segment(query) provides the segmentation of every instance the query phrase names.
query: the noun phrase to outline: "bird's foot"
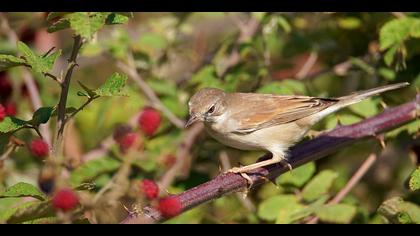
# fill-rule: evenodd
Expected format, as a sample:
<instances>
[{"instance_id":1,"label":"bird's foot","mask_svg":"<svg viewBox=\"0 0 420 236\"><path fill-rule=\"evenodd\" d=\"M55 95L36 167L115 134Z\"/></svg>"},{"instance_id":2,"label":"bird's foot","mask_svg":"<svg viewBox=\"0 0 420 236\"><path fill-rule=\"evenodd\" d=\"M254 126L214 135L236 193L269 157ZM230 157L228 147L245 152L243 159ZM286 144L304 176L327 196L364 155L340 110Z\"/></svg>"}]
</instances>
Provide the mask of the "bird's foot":
<instances>
[{"instance_id":1,"label":"bird's foot","mask_svg":"<svg viewBox=\"0 0 420 236\"><path fill-rule=\"evenodd\" d=\"M225 173L231 173L240 174L247 182L248 190L251 189L254 183L254 182L248 174L245 172L248 170L243 168L245 167L235 167L230 169Z\"/></svg>"}]
</instances>

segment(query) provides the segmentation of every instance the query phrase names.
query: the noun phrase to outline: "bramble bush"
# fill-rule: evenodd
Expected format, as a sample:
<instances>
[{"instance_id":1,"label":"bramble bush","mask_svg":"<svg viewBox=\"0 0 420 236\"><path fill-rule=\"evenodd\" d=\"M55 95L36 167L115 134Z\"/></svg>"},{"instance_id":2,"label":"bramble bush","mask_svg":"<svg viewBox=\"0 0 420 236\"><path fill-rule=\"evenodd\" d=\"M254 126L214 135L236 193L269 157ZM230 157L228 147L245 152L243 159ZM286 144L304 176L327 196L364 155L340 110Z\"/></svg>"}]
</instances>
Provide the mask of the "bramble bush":
<instances>
[{"instance_id":1,"label":"bramble bush","mask_svg":"<svg viewBox=\"0 0 420 236\"><path fill-rule=\"evenodd\" d=\"M332 97L389 83L410 82L409 87L368 99L327 117L314 127L314 133L357 122L383 112L385 105L390 107L413 100L420 82L420 13L190 13L52 12L48 13L0 13L0 223L119 223L130 213L141 213L145 206L153 206L173 223L420 223L419 121L415 120L376 139L360 141L318 161L305 164L249 192L247 198L232 194L182 213L180 201L170 196L208 181L230 166L253 163L263 153L235 150L219 144L199 128L183 129L188 113L187 101L192 94L202 87L215 87L233 91ZM354 173L360 173L360 166L370 165L357 180Z\"/></svg>"}]
</instances>

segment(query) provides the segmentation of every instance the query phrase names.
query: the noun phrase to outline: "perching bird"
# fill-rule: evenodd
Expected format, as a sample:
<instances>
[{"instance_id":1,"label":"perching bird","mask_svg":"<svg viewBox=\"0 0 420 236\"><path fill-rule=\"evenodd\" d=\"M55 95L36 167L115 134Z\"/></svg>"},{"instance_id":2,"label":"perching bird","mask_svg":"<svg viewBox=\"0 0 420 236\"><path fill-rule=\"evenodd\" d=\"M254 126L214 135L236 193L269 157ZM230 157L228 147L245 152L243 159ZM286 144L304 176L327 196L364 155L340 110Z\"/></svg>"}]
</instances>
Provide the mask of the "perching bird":
<instances>
[{"instance_id":1,"label":"perching bird","mask_svg":"<svg viewBox=\"0 0 420 236\"><path fill-rule=\"evenodd\" d=\"M272 153L271 159L246 166L233 168L228 172L239 173L245 173L254 169L281 162L291 167L287 160L286 152L292 146L303 138L313 125L328 115L340 109L358 102L373 95L407 86L409 84L405 82L380 87L358 92L350 95L336 98L321 98L317 97L281 95L250 93L228 93L216 88L206 88L202 89L192 96L188 104L190 117L185 127L187 127L196 121L203 121L206 129L211 136L223 144L242 150L266 150Z\"/></svg>"}]
</instances>

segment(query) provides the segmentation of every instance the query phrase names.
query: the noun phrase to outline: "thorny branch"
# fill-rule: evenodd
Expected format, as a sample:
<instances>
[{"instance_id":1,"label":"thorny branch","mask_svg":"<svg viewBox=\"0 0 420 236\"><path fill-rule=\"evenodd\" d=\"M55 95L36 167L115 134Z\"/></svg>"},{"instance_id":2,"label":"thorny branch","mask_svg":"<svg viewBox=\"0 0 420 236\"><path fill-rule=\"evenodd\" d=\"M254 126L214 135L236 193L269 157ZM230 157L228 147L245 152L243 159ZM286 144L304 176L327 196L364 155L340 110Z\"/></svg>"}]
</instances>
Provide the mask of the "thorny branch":
<instances>
[{"instance_id":1,"label":"thorny branch","mask_svg":"<svg viewBox=\"0 0 420 236\"><path fill-rule=\"evenodd\" d=\"M73 47L68 63L69 63L65 74L64 79L62 79L61 88L60 98L59 103L57 109L57 119L56 132L54 140L53 151L53 156L56 157L61 154L62 147L63 141L63 134L66 122L66 107L69 88L72 75L74 69L77 65L76 60L83 43L82 36L78 35L74 37Z\"/></svg>"},{"instance_id":2,"label":"thorny branch","mask_svg":"<svg viewBox=\"0 0 420 236\"><path fill-rule=\"evenodd\" d=\"M420 94L414 100L396 107L387 109L382 113L352 125L340 126L328 132L326 132L311 140L298 144L290 150L289 163L295 168L306 163L322 158L342 148L362 139L375 137L379 134L398 127L415 119L420 109ZM223 173L209 181L179 194L173 196L181 202L183 212L184 212L206 202L219 198L231 193L240 191L247 188L247 181L239 175L231 173ZM254 182L253 187L260 185L268 180L273 180L282 174L288 171L288 168L279 164L275 164L264 168L260 168L248 173ZM156 222L160 222L166 220L160 215L159 211L151 207L144 208L145 215L129 214L122 223L130 223L143 222L147 219L152 219ZM266 154L259 160L269 158L272 154Z\"/></svg>"}]
</instances>

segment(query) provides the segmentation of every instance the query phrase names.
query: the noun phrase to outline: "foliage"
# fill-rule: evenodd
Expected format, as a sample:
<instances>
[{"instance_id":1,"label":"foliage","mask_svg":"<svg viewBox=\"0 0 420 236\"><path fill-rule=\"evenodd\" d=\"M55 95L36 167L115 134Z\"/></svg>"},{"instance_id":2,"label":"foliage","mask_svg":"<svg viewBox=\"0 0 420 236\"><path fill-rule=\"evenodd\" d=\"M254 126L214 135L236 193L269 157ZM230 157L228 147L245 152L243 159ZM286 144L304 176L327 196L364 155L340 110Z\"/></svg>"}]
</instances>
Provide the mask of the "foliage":
<instances>
[{"instance_id":1,"label":"foliage","mask_svg":"<svg viewBox=\"0 0 420 236\"><path fill-rule=\"evenodd\" d=\"M211 179L219 173L218 155L227 150L231 165L254 163L261 152L233 150L217 143L209 135L201 134L188 146L188 129L181 129L172 119L186 120L188 116L188 99L202 87L216 87L231 92L250 92L321 97L338 97L356 91L392 83L407 81L410 87L372 97L327 117L313 128L317 131L332 129L338 125L348 125L381 113L385 105L392 107L412 100L420 83L419 59L420 15L415 13L168 13L79 12L52 12L47 13L1 13L11 26L9 32L0 35L0 103L5 106L13 104L18 111L0 120L0 223L119 223L127 216L125 207L134 212L147 205L155 206L157 202L142 195L139 183L146 178L160 184L173 169L182 166L179 175L172 178L159 195L161 199L171 193L179 193ZM420 122L416 120L384 135L385 149L375 140L364 140L317 161L308 163L278 177L273 184L268 183L248 193L249 203L232 194L200 206L171 219L166 223L305 223L314 219L322 223L419 223L419 195L420 179L418 133ZM331 201L344 187L369 153L377 153L381 161L374 165L343 199L333 205ZM70 188L80 197L80 206L69 212L60 212L51 205L53 192L65 187ZM40 135L51 144L50 156L44 161L31 157L26 144ZM158 111L152 135L148 135L139 123L139 114L150 107ZM34 103L28 73L39 96L40 106ZM135 136L123 149L119 146L128 133ZM60 123L64 123L64 138L60 146L59 137ZM20 41L11 43L7 33L15 33ZM69 60L73 53L78 54L74 61ZM23 37L25 31L34 38ZM142 124L154 122L146 119ZM60 106L64 96L66 103Z\"/></svg>"}]
</instances>

